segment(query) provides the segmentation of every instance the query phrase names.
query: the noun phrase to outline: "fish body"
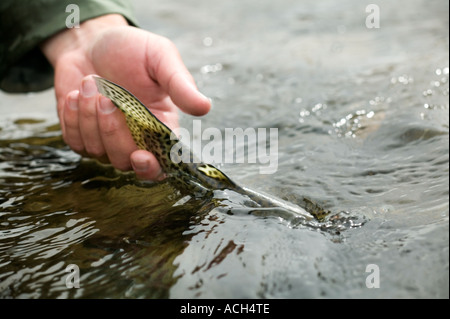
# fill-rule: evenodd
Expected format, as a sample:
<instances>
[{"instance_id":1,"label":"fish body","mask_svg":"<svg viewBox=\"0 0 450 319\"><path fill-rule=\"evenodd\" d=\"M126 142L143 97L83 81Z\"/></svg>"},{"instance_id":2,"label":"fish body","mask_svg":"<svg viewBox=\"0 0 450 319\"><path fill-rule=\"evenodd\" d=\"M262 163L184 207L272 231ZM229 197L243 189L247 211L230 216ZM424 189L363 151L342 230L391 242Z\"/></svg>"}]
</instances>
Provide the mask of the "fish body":
<instances>
[{"instance_id":1,"label":"fish body","mask_svg":"<svg viewBox=\"0 0 450 319\"><path fill-rule=\"evenodd\" d=\"M270 196L262 194L236 184L224 173L212 165L200 162L191 151L186 155L181 154L180 150L185 151L189 148L184 147L173 131L152 114L150 110L132 94L122 87L106 79L95 76L96 85L100 93L109 99L125 114L127 125L138 148L149 151L154 154L164 172L188 189L195 190L199 188L210 190L223 190L228 189L248 197L263 208L278 208L287 209L309 220L315 217L300 207Z\"/></svg>"},{"instance_id":2,"label":"fish body","mask_svg":"<svg viewBox=\"0 0 450 319\"><path fill-rule=\"evenodd\" d=\"M185 151L188 150L176 136L174 132L163 123L146 107L132 94L122 87L110 81L100 77L95 77L96 84L100 93L111 100L115 106L119 108L125 115L127 124L131 132L133 138L139 149L147 150L155 155L164 172L186 186L191 187L192 183L197 183L209 189L217 189L232 188L236 186L234 182L222 172L213 166L208 164L201 163L190 150L187 156L173 151L176 149ZM182 155L187 160L181 160Z\"/></svg>"}]
</instances>

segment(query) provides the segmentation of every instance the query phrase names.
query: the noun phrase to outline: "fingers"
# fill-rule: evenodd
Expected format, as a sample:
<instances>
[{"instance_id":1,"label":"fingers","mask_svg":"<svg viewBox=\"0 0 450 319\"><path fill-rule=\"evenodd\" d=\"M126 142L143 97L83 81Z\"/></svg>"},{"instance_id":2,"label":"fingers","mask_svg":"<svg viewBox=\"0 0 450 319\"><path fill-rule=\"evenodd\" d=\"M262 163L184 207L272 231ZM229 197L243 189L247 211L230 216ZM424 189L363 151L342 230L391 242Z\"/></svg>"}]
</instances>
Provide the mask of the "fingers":
<instances>
[{"instance_id":1,"label":"fingers","mask_svg":"<svg viewBox=\"0 0 450 319\"><path fill-rule=\"evenodd\" d=\"M206 114L210 110L211 104L209 99L199 92L192 77L184 64L178 51L173 43L169 40L162 37L158 39L161 43L157 53L150 54L146 57L147 61L146 65L148 66L150 74L164 89L168 94L172 100L180 109L189 114L198 116ZM154 51L153 44L150 40L148 43L147 53Z\"/></svg>"},{"instance_id":2,"label":"fingers","mask_svg":"<svg viewBox=\"0 0 450 319\"><path fill-rule=\"evenodd\" d=\"M83 78L80 90L72 91L67 95L64 105L63 112L61 112L63 137L67 144L76 152L82 155L92 157L103 161L108 161L115 167L121 170L125 170L134 169L138 178L149 180L155 180L161 178L162 174L160 165L156 159L151 153L144 151L138 151L136 144L133 140L126 123L125 117L113 104L110 100L98 94L96 87L92 87L91 84L95 84L91 76Z\"/></svg>"},{"instance_id":3,"label":"fingers","mask_svg":"<svg viewBox=\"0 0 450 319\"><path fill-rule=\"evenodd\" d=\"M96 100L98 128L100 141L111 164L115 167L121 170L129 170L131 167L130 158L130 154L138 148L132 138L123 115L113 104L110 100L105 97L98 95Z\"/></svg>"},{"instance_id":4,"label":"fingers","mask_svg":"<svg viewBox=\"0 0 450 319\"><path fill-rule=\"evenodd\" d=\"M148 180L157 180L162 176L162 171L160 166L154 155L149 152L143 150L139 150L134 142L130 133L124 116L113 104L108 98L98 95L97 104L98 124L101 140L106 153L109 160L113 166L121 170L126 170L133 168L138 178Z\"/></svg>"},{"instance_id":5,"label":"fingers","mask_svg":"<svg viewBox=\"0 0 450 319\"><path fill-rule=\"evenodd\" d=\"M64 109L62 113L62 119L63 137L65 141L75 152L79 153L83 153L85 149L82 137L80 132L78 116L78 107L79 91L77 90L69 93L66 99Z\"/></svg>"},{"instance_id":6,"label":"fingers","mask_svg":"<svg viewBox=\"0 0 450 319\"><path fill-rule=\"evenodd\" d=\"M98 124L97 113L97 96L98 94L95 82L91 76L86 76L81 83L81 88L79 96L79 107L78 120L80 133L86 152L91 156L95 158L101 158L105 153L105 149L103 146L100 129Z\"/></svg>"}]
</instances>

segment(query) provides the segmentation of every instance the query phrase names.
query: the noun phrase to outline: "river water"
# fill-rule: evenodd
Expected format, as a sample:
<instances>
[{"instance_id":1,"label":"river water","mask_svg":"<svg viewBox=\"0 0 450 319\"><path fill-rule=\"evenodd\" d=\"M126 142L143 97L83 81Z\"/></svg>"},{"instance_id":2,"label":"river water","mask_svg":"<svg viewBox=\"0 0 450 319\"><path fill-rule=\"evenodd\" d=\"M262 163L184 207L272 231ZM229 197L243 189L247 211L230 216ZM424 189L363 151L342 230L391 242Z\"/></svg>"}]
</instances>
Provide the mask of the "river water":
<instances>
[{"instance_id":1,"label":"river water","mask_svg":"<svg viewBox=\"0 0 450 319\"><path fill-rule=\"evenodd\" d=\"M141 27L173 39L202 92L213 100L213 110L201 120L202 131L207 128L277 129L276 170L273 174L261 174L262 162L252 163L248 151L231 163L219 164L220 168L237 183L301 205L307 199L331 212L329 221L312 226L282 215L250 214L232 192L215 192L211 199L179 191L170 180L154 183L137 181L132 173L124 173L76 155L63 143L56 115L53 91L19 95L0 93L0 298L409 298L449 298L449 64L448 1L378 1L379 27L367 28L368 4L360 1L275 1L135 0L134 4ZM223 140L206 141L195 132L193 118L182 114L180 125L190 131L194 140L223 146ZM80 271L80 288L70 288L70 266L75 265ZM252 146L247 139L234 150Z\"/></svg>"}]
</instances>

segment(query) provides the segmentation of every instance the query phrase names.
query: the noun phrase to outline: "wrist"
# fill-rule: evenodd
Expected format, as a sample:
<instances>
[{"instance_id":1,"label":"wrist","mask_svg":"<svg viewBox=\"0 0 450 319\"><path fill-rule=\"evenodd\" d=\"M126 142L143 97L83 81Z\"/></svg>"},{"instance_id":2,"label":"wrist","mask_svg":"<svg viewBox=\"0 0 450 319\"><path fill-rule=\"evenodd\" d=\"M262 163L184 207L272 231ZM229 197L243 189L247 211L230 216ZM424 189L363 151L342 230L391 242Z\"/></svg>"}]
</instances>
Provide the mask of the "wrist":
<instances>
[{"instance_id":1,"label":"wrist","mask_svg":"<svg viewBox=\"0 0 450 319\"><path fill-rule=\"evenodd\" d=\"M69 28L61 31L44 41L40 46L42 51L54 68L59 59L68 53L78 50L82 50L86 51L95 38L103 31L111 28L111 27L128 25L126 19L122 16L118 14L110 14L87 20L80 24L80 28Z\"/></svg>"}]
</instances>

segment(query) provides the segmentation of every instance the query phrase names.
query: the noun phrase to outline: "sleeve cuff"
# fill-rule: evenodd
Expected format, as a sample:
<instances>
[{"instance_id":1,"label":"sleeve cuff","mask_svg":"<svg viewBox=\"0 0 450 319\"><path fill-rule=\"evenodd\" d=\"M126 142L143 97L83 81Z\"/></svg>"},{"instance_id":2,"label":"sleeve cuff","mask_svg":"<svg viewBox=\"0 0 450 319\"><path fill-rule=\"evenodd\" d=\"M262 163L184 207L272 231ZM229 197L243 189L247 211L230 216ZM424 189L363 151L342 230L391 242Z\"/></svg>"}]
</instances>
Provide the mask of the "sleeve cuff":
<instances>
[{"instance_id":1,"label":"sleeve cuff","mask_svg":"<svg viewBox=\"0 0 450 319\"><path fill-rule=\"evenodd\" d=\"M39 91L47 89L53 86L53 69L39 48L39 44L49 37L66 28L66 19L71 13L66 11L67 4L78 4L81 22L104 15L116 13L125 17L130 25L137 26L137 22L132 11L129 1L123 0L54 0L15 1L1 0L6 2L0 6L0 16L2 21L0 25L2 36L2 40L0 44L0 89L7 92L15 93ZM5 30L13 30L8 35Z\"/></svg>"}]
</instances>

